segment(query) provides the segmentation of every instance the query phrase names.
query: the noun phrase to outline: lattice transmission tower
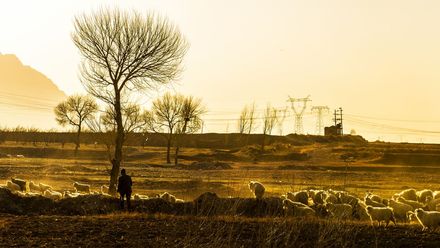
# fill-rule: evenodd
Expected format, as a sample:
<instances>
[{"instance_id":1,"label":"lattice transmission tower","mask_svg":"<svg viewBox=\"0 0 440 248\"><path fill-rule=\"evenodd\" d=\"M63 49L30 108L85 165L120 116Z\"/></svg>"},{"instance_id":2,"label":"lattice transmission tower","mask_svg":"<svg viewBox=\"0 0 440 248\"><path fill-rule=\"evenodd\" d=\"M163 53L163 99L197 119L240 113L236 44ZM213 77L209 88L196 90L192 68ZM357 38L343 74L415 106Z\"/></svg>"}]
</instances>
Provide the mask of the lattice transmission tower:
<instances>
[{"instance_id":1,"label":"lattice transmission tower","mask_svg":"<svg viewBox=\"0 0 440 248\"><path fill-rule=\"evenodd\" d=\"M307 107L307 102L311 101L310 96L310 95L305 98L293 98L289 96L289 98L287 101L291 103L291 107L294 113L295 123L295 133L298 134L303 134L303 115Z\"/></svg>"},{"instance_id":2,"label":"lattice transmission tower","mask_svg":"<svg viewBox=\"0 0 440 248\"><path fill-rule=\"evenodd\" d=\"M318 135L322 135L324 134L323 130L324 126L323 119L324 114L330 113L329 112L329 107L327 106L313 106L311 109L312 113L316 113L316 125L315 134Z\"/></svg>"}]
</instances>

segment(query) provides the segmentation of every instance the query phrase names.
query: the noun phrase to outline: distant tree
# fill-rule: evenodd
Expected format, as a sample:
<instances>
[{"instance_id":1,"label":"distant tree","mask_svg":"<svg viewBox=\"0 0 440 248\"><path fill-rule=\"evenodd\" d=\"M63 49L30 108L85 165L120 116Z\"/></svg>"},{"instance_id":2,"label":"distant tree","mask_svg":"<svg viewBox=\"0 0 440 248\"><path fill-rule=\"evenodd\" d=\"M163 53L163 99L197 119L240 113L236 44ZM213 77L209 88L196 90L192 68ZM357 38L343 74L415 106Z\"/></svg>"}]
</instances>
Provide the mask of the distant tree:
<instances>
[{"instance_id":1,"label":"distant tree","mask_svg":"<svg viewBox=\"0 0 440 248\"><path fill-rule=\"evenodd\" d=\"M89 93L103 101L113 108L116 126L114 157L110 179L110 193L115 193L117 180L119 173L125 134L121 100L128 91L144 91L153 88L158 85L168 83L177 78L180 72L180 66L188 46L178 29L166 19L154 14L141 14L134 11L126 12L118 10L102 9L89 15L85 14L76 17L74 21L74 31L72 35L73 42L79 50L83 58L81 68L81 81Z\"/></svg>"},{"instance_id":2,"label":"distant tree","mask_svg":"<svg viewBox=\"0 0 440 248\"><path fill-rule=\"evenodd\" d=\"M203 124L201 117L206 111L202 103L201 99L195 98L192 96L188 96L183 98L182 97L180 111L178 115L178 119L176 129L175 154L175 165L178 166L178 155L180 146L179 139L182 135L190 133L194 133L201 129Z\"/></svg>"},{"instance_id":3,"label":"distant tree","mask_svg":"<svg viewBox=\"0 0 440 248\"><path fill-rule=\"evenodd\" d=\"M242 110L238 121L239 133L242 134L250 134L255 128L255 121L256 117L255 110L255 105L254 103L250 106L246 105Z\"/></svg>"},{"instance_id":4,"label":"distant tree","mask_svg":"<svg viewBox=\"0 0 440 248\"><path fill-rule=\"evenodd\" d=\"M146 114L148 120L147 129L156 133L163 133L167 141L167 150L166 157L167 163L171 163L170 152L174 135L181 119L181 114L182 104L184 100L184 96L179 94L173 95L169 93L165 93L162 97L155 100L153 102L152 108L150 113Z\"/></svg>"},{"instance_id":5,"label":"distant tree","mask_svg":"<svg viewBox=\"0 0 440 248\"><path fill-rule=\"evenodd\" d=\"M112 155L111 150L115 145L115 139L117 127L114 116L115 116L114 110L109 106L101 115L89 120L86 122L87 126L92 132L99 133L103 136L103 140L100 140L100 142L106 145L109 157L109 159L112 159ZM124 138L126 138L127 134L135 132L142 131L147 122L147 118L144 116L148 113L142 110L138 104L130 103L124 105L122 109L122 115L124 127Z\"/></svg>"},{"instance_id":6,"label":"distant tree","mask_svg":"<svg viewBox=\"0 0 440 248\"><path fill-rule=\"evenodd\" d=\"M272 107L268 104L264 113L263 118L263 134L261 150L264 151L266 141L266 137L267 135L271 135L272 131L276 124L278 120L278 113L276 109Z\"/></svg>"},{"instance_id":7,"label":"distant tree","mask_svg":"<svg viewBox=\"0 0 440 248\"><path fill-rule=\"evenodd\" d=\"M98 107L96 103L90 96L84 95L72 95L74 96L69 96L66 100L60 103L56 106L54 110L56 117L57 123L64 127L64 126L69 125L76 127L77 136L75 142L75 155L80 147L80 137L83 123L89 119L92 119L94 114L98 111Z\"/></svg>"},{"instance_id":8,"label":"distant tree","mask_svg":"<svg viewBox=\"0 0 440 248\"><path fill-rule=\"evenodd\" d=\"M283 125L285 120L287 116L288 111L287 107L284 109L279 111L277 115L277 123L279 134L279 135L283 135Z\"/></svg>"}]
</instances>

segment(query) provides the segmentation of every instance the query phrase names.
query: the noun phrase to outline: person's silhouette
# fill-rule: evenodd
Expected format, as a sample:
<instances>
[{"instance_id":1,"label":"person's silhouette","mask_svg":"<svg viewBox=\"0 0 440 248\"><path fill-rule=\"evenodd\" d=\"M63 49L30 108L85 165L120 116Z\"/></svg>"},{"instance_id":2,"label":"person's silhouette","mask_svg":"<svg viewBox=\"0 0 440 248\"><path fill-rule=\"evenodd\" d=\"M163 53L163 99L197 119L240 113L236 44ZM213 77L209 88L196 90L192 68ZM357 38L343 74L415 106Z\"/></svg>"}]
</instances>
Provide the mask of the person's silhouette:
<instances>
[{"instance_id":1,"label":"person's silhouette","mask_svg":"<svg viewBox=\"0 0 440 248\"><path fill-rule=\"evenodd\" d=\"M118 183L118 187L117 191L119 192L120 196L120 208L123 209L124 209L124 196L126 197L127 201L127 209L130 210L131 208L131 201L130 201L132 190L132 181L131 177L127 175L125 169L122 169L121 171L121 175L119 178Z\"/></svg>"}]
</instances>

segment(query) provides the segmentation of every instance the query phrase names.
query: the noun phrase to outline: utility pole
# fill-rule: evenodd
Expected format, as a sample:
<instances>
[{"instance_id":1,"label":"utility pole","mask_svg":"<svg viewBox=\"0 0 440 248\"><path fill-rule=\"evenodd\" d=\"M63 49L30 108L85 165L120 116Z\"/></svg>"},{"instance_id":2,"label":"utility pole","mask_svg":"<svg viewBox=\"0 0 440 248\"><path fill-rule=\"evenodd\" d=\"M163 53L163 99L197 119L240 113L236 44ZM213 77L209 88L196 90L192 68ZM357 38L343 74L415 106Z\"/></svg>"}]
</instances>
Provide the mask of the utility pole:
<instances>
[{"instance_id":1,"label":"utility pole","mask_svg":"<svg viewBox=\"0 0 440 248\"><path fill-rule=\"evenodd\" d=\"M311 101L310 96L310 95L305 98L293 98L289 96L289 98L287 101L291 103L291 107L294 113L295 117L295 133L298 134L302 134L303 132L303 123L302 118L304 113L307 106L307 102ZM300 106L295 106L295 103L299 103Z\"/></svg>"},{"instance_id":2,"label":"utility pole","mask_svg":"<svg viewBox=\"0 0 440 248\"><path fill-rule=\"evenodd\" d=\"M316 125L315 135L322 135L323 133L323 125L324 127L323 120L323 116L325 113L329 113L329 109L328 106L313 106L311 109L311 111L317 114Z\"/></svg>"},{"instance_id":3,"label":"utility pole","mask_svg":"<svg viewBox=\"0 0 440 248\"><path fill-rule=\"evenodd\" d=\"M333 119L334 123L336 129L337 127L337 134L339 135L343 135L343 111L341 107L338 109L334 110L334 117Z\"/></svg>"}]
</instances>

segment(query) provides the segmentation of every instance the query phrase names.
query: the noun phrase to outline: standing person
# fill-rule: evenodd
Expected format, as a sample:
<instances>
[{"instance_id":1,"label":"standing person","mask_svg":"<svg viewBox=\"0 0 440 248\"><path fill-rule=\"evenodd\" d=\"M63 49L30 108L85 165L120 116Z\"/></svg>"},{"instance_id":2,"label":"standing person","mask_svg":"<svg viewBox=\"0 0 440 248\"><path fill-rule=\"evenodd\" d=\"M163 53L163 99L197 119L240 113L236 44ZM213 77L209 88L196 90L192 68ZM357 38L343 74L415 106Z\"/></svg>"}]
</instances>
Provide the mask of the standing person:
<instances>
[{"instance_id":1,"label":"standing person","mask_svg":"<svg viewBox=\"0 0 440 248\"><path fill-rule=\"evenodd\" d=\"M127 175L125 169L122 169L121 171L121 175L119 178L118 183L118 187L117 192L119 192L120 196L120 208L123 209L124 209L124 196L126 197L127 201L127 209L130 210L131 208L131 204L130 200L132 191L132 181L131 177Z\"/></svg>"}]
</instances>

